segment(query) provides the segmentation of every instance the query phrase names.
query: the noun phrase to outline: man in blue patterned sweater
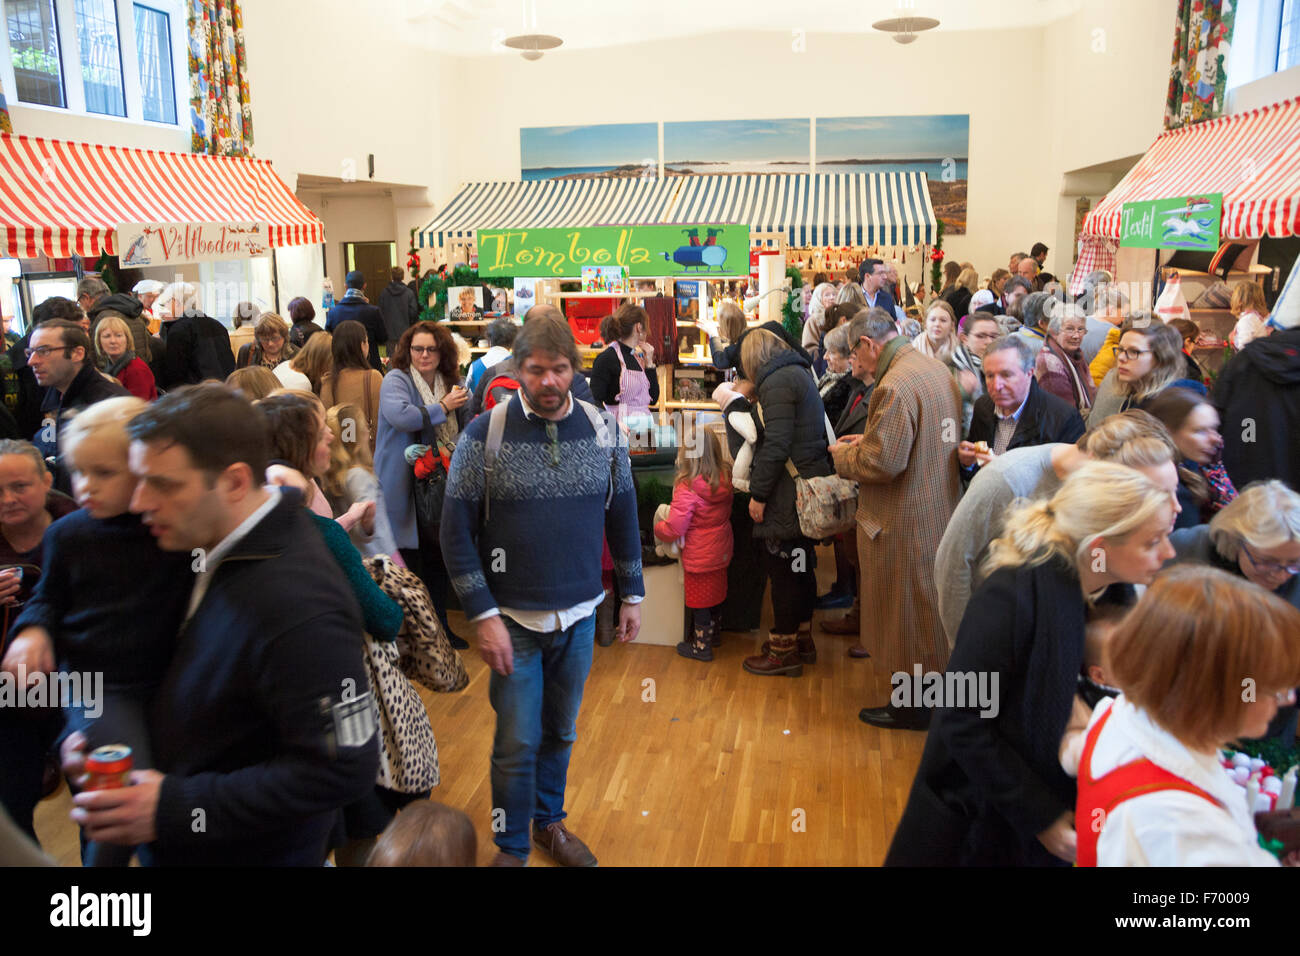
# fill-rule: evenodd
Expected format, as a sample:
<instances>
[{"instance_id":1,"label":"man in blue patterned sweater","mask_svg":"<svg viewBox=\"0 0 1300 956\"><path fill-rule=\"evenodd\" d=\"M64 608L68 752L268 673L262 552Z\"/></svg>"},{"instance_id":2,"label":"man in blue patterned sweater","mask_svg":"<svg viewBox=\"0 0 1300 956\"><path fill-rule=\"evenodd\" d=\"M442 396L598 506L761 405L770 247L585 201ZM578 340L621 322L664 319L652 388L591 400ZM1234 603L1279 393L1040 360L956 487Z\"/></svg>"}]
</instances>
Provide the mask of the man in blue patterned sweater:
<instances>
[{"instance_id":1,"label":"man in blue patterned sweater","mask_svg":"<svg viewBox=\"0 0 1300 956\"><path fill-rule=\"evenodd\" d=\"M632 640L640 628L640 602L644 595L635 496L626 445L592 407L571 397L569 388L580 362L572 334L564 320L548 316L531 319L520 331L512 347L521 386L514 398L475 419L461 436L452 459L441 523L441 545L451 580L466 614L476 626L480 653L491 668L490 699L498 717L490 771L494 808L505 811L504 830L494 833L499 852L492 865L523 866L529 854L529 823L533 841L564 866L595 866L595 855L563 825L567 772L583 690L592 660L596 607L605 596L601 580L602 541L608 540L623 601L617 630L622 641Z\"/></svg>"}]
</instances>

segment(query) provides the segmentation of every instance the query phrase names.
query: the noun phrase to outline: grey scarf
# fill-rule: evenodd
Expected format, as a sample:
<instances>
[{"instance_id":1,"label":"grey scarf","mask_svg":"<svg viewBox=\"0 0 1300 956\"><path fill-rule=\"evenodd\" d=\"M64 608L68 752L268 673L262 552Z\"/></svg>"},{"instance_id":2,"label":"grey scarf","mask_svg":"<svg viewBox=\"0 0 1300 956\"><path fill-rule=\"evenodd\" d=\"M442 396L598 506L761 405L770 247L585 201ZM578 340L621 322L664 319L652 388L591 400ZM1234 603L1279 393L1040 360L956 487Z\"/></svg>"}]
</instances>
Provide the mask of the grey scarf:
<instances>
[{"instance_id":1,"label":"grey scarf","mask_svg":"<svg viewBox=\"0 0 1300 956\"><path fill-rule=\"evenodd\" d=\"M133 350L128 349L121 357L114 361L106 357L104 370L109 376L117 377L120 373L136 356Z\"/></svg>"}]
</instances>

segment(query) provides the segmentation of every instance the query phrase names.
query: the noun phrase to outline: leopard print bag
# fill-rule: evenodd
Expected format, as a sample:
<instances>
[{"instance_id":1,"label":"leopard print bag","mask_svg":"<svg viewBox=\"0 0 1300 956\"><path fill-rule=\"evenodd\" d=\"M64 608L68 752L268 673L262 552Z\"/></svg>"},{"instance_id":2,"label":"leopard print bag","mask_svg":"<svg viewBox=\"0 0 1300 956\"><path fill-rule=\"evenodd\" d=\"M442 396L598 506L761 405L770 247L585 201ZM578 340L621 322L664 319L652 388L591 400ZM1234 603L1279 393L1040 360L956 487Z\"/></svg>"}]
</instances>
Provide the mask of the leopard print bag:
<instances>
[{"instance_id":1,"label":"leopard print bag","mask_svg":"<svg viewBox=\"0 0 1300 956\"><path fill-rule=\"evenodd\" d=\"M425 585L414 573L393 563L388 555L364 559L367 570L381 590L399 605L403 612L403 625L397 637L401 671L412 680L435 692L446 693L460 691L469 684L469 676L462 660L450 643L437 617Z\"/></svg>"},{"instance_id":2,"label":"leopard print bag","mask_svg":"<svg viewBox=\"0 0 1300 956\"><path fill-rule=\"evenodd\" d=\"M379 768L376 784L401 793L419 793L433 789L441 781L436 742L427 711L417 690L401 670L399 650L394 642L377 640L366 633L364 663L377 707L381 742Z\"/></svg>"}]
</instances>

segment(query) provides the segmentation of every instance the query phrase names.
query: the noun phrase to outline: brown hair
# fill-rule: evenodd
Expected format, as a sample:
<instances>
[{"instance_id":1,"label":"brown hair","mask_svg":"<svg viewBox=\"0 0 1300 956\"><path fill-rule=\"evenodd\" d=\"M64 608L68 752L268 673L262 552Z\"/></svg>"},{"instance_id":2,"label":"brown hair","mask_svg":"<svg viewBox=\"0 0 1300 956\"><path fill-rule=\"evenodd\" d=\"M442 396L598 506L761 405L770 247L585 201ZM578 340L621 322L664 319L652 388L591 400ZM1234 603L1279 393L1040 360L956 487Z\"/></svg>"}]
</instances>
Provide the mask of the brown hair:
<instances>
[{"instance_id":1,"label":"brown hair","mask_svg":"<svg viewBox=\"0 0 1300 956\"><path fill-rule=\"evenodd\" d=\"M1183 375L1186 367L1182 348L1183 340L1177 330L1166 325L1158 319L1136 313L1121 324L1120 341L1128 331L1142 335L1153 354L1153 366L1148 373L1130 385L1118 382L1121 391L1125 392L1136 402L1142 402L1156 394Z\"/></svg>"},{"instance_id":2,"label":"brown hair","mask_svg":"<svg viewBox=\"0 0 1300 956\"><path fill-rule=\"evenodd\" d=\"M994 270L986 287L989 291L993 291L995 286L1001 281L1010 277L1010 272L1004 268L999 268Z\"/></svg>"},{"instance_id":3,"label":"brown hair","mask_svg":"<svg viewBox=\"0 0 1300 956\"><path fill-rule=\"evenodd\" d=\"M1239 577L1204 566L1180 566L1161 573L1107 643L1106 668L1109 676L1135 705L1191 749L1207 752L1236 738L1247 710L1258 697L1300 684L1300 612L1284 600ZM1243 687L1255 687L1248 699Z\"/></svg>"},{"instance_id":4,"label":"brown hair","mask_svg":"<svg viewBox=\"0 0 1300 956\"><path fill-rule=\"evenodd\" d=\"M720 337L729 344L735 343L745 331L747 326L743 310L734 302L730 300L725 300L718 306L717 315Z\"/></svg>"},{"instance_id":5,"label":"brown hair","mask_svg":"<svg viewBox=\"0 0 1300 956\"><path fill-rule=\"evenodd\" d=\"M320 436L321 416L318 408L304 398L296 395L279 393L258 401L254 406L267 422L270 445L270 457L282 460L309 479L318 477L313 470L312 459Z\"/></svg>"},{"instance_id":6,"label":"brown hair","mask_svg":"<svg viewBox=\"0 0 1300 956\"><path fill-rule=\"evenodd\" d=\"M514 342L512 352L517 368L522 369L525 362L535 351L546 352L566 358L570 361L575 374L580 374L580 358L571 328L565 320L546 313L533 317L531 311Z\"/></svg>"},{"instance_id":7,"label":"brown hair","mask_svg":"<svg viewBox=\"0 0 1300 956\"><path fill-rule=\"evenodd\" d=\"M228 376L224 384L239 391L250 403L266 397L283 386L272 371L260 365L251 365L244 368L237 369Z\"/></svg>"},{"instance_id":8,"label":"brown hair","mask_svg":"<svg viewBox=\"0 0 1300 956\"><path fill-rule=\"evenodd\" d=\"M1201 405L1213 405L1207 397L1185 388L1166 388L1145 404L1145 410L1162 423L1171 436L1178 431L1193 411ZM1203 505L1210 499L1209 487L1205 478L1193 471L1179 466L1179 477L1192 493L1198 504Z\"/></svg>"},{"instance_id":9,"label":"brown hair","mask_svg":"<svg viewBox=\"0 0 1300 956\"><path fill-rule=\"evenodd\" d=\"M1268 309L1262 287L1254 281L1239 282L1233 289L1230 298L1229 312L1233 315L1239 317L1244 311L1254 311L1263 316L1267 315Z\"/></svg>"},{"instance_id":10,"label":"brown hair","mask_svg":"<svg viewBox=\"0 0 1300 956\"><path fill-rule=\"evenodd\" d=\"M370 867L466 867L475 865L477 857L477 838L472 822L464 812L433 801L420 801L406 806L379 836L367 862Z\"/></svg>"},{"instance_id":11,"label":"brown hair","mask_svg":"<svg viewBox=\"0 0 1300 956\"><path fill-rule=\"evenodd\" d=\"M194 466L207 474L209 486L214 482L217 475L233 464L244 463L250 468L255 482L260 485L267 467L269 444L265 417L257 412L244 397L223 384L208 382L173 390L151 403L126 426L132 440L180 446L185 450Z\"/></svg>"},{"instance_id":12,"label":"brown hair","mask_svg":"<svg viewBox=\"0 0 1300 956\"><path fill-rule=\"evenodd\" d=\"M1199 326L1194 322L1188 319L1180 318L1176 318L1169 321L1167 324L1178 331L1184 342L1189 339L1194 340L1199 336L1200 332Z\"/></svg>"},{"instance_id":13,"label":"brown hair","mask_svg":"<svg viewBox=\"0 0 1300 956\"><path fill-rule=\"evenodd\" d=\"M390 270L390 277L392 281L399 282L404 278L405 272L403 268L394 265Z\"/></svg>"},{"instance_id":14,"label":"brown hair","mask_svg":"<svg viewBox=\"0 0 1300 956\"><path fill-rule=\"evenodd\" d=\"M778 353L789 350L789 346L779 337L764 328L756 328L746 335L741 345L741 366L746 378L757 384L757 376L764 366Z\"/></svg>"},{"instance_id":15,"label":"brown hair","mask_svg":"<svg viewBox=\"0 0 1300 956\"><path fill-rule=\"evenodd\" d=\"M290 367L306 376L310 382L314 393L319 393L322 379L332 369L332 333L325 331L312 334L303 346L290 361Z\"/></svg>"},{"instance_id":16,"label":"brown hair","mask_svg":"<svg viewBox=\"0 0 1300 956\"><path fill-rule=\"evenodd\" d=\"M730 468L717 430L707 425L699 425L695 419L684 419L681 445L678 452L674 484L684 484L689 488L697 477L704 477L712 491L716 491L723 482L730 483Z\"/></svg>"},{"instance_id":17,"label":"brown hair","mask_svg":"<svg viewBox=\"0 0 1300 956\"><path fill-rule=\"evenodd\" d=\"M313 321L315 315L315 310L310 300L304 297L296 297L288 303L287 310L290 320L294 323Z\"/></svg>"},{"instance_id":18,"label":"brown hair","mask_svg":"<svg viewBox=\"0 0 1300 956\"><path fill-rule=\"evenodd\" d=\"M93 352L89 336L86 332L77 322L64 319L51 319L40 324L37 329L58 329L61 334L61 343L66 355L74 348L81 347L84 351L83 364L92 361Z\"/></svg>"},{"instance_id":19,"label":"brown hair","mask_svg":"<svg viewBox=\"0 0 1300 956\"><path fill-rule=\"evenodd\" d=\"M619 338L617 321L614 315L610 314L603 318L599 326L599 335L602 342L607 345L611 344Z\"/></svg>"},{"instance_id":20,"label":"brown hair","mask_svg":"<svg viewBox=\"0 0 1300 956\"><path fill-rule=\"evenodd\" d=\"M332 371L336 376L342 369L356 369L367 371L373 369L363 351L363 343L368 342L368 332L361 322L349 319L339 323L335 328L331 347Z\"/></svg>"},{"instance_id":21,"label":"brown hair","mask_svg":"<svg viewBox=\"0 0 1300 956\"><path fill-rule=\"evenodd\" d=\"M649 329L649 318L644 308L632 303L625 303L616 310L614 317L618 325L620 339L628 337L634 332L637 325L641 325L643 329Z\"/></svg>"},{"instance_id":22,"label":"brown hair","mask_svg":"<svg viewBox=\"0 0 1300 956\"><path fill-rule=\"evenodd\" d=\"M415 323L406 329L393 349L390 362L392 368L409 372L411 364L411 343L416 335L425 334L432 336L439 355L439 360L436 371L448 384L454 384L459 379L459 350L449 331L440 324L428 320Z\"/></svg>"}]
</instances>

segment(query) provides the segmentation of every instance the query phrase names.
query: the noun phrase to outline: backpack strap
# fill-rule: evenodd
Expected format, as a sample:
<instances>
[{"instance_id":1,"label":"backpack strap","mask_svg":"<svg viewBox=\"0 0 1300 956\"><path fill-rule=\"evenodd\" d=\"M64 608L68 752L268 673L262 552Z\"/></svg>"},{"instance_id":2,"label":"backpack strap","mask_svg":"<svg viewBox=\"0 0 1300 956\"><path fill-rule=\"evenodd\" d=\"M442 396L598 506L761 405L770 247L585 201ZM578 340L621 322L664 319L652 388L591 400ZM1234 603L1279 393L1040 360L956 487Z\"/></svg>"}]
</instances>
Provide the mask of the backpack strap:
<instances>
[{"instance_id":1,"label":"backpack strap","mask_svg":"<svg viewBox=\"0 0 1300 956\"><path fill-rule=\"evenodd\" d=\"M611 506L614 494L617 459L615 452L617 442L610 430L607 413L603 412L590 403L575 397L573 399L582 409L586 414L596 434L597 441L609 453L609 480L605 505L606 511Z\"/></svg>"},{"instance_id":2,"label":"backpack strap","mask_svg":"<svg viewBox=\"0 0 1300 956\"><path fill-rule=\"evenodd\" d=\"M787 471L791 478L797 481L801 476L790 458L786 458L785 464ZM754 404L754 410L757 414L760 423L765 430L765 422L761 404Z\"/></svg>"},{"instance_id":3,"label":"backpack strap","mask_svg":"<svg viewBox=\"0 0 1300 956\"><path fill-rule=\"evenodd\" d=\"M490 517L490 498L492 479L498 453L501 446L510 402L502 402L495 405L489 413L489 424L484 449L484 469L485 473L484 492L484 522Z\"/></svg>"}]
</instances>

